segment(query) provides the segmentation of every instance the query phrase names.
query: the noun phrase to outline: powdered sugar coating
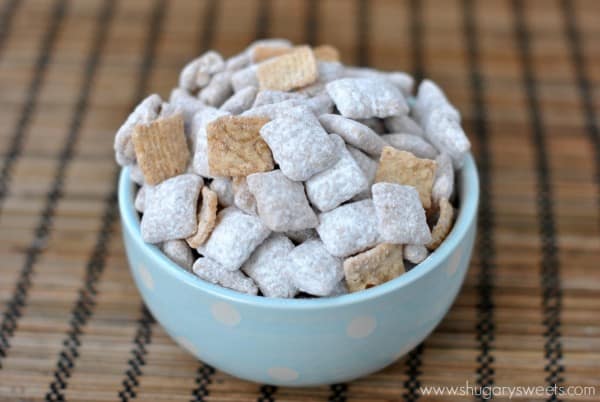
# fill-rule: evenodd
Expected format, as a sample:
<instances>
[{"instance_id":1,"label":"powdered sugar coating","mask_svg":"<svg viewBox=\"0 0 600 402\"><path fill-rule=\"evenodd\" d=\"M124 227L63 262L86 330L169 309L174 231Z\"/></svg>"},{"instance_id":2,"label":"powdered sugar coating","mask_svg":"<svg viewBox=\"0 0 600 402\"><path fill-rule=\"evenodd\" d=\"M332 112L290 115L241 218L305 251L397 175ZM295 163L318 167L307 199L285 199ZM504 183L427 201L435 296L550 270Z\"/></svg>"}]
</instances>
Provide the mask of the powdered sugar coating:
<instances>
[{"instance_id":1,"label":"powdered sugar coating","mask_svg":"<svg viewBox=\"0 0 600 402\"><path fill-rule=\"evenodd\" d=\"M326 86L327 91L338 109L343 116L351 118L363 118L378 117L382 118L400 114L406 114L410 111L408 105L400 89L387 80L374 78L345 78L330 82Z\"/></svg>"},{"instance_id":2,"label":"powdered sugar coating","mask_svg":"<svg viewBox=\"0 0 600 402\"><path fill-rule=\"evenodd\" d=\"M305 182L306 192L308 197L312 204L322 211L329 211L363 191L367 190L369 181L346 147L344 141L338 136L333 133L330 137L335 143L340 156L337 162L331 167L323 171L316 174Z\"/></svg>"},{"instance_id":3,"label":"powdered sugar coating","mask_svg":"<svg viewBox=\"0 0 600 402\"><path fill-rule=\"evenodd\" d=\"M195 173L208 178L214 177L210 174L208 160L208 146L206 126L211 122L223 116L229 115L229 113L212 107L207 107L194 115L192 125L192 129L197 130L194 134L195 139L194 144L194 154L192 162L192 167Z\"/></svg>"},{"instance_id":4,"label":"powdered sugar coating","mask_svg":"<svg viewBox=\"0 0 600 402\"><path fill-rule=\"evenodd\" d=\"M292 250L289 255L289 259L292 266L290 270L292 275L294 285L302 291L317 296L326 296L332 293L338 283L343 277L342 261L329 253L320 239L310 239Z\"/></svg>"},{"instance_id":5,"label":"powdered sugar coating","mask_svg":"<svg viewBox=\"0 0 600 402\"><path fill-rule=\"evenodd\" d=\"M444 93L439 86L429 79L424 79L419 86L416 99L413 110L415 115L422 125L425 125L425 123L433 111L437 110L460 124L461 116L457 109L452 106Z\"/></svg>"},{"instance_id":6,"label":"powdered sugar coating","mask_svg":"<svg viewBox=\"0 0 600 402\"><path fill-rule=\"evenodd\" d=\"M158 94L152 94L146 98L138 105L119 129L115 136L114 147L116 160L119 165L124 166L134 164L136 159L132 138L134 128L139 124L149 124L157 118L162 104L162 100Z\"/></svg>"},{"instance_id":7,"label":"powdered sugar coating","mask_svg":"<svg viewBox=\"0 0 600 402\"><path fill-rule=\"evenodd\" d=\"M331 114L323 114L318 117L320 123L328 132L337 134L343 138L345 142L356 147L373 156L379 156L383 148L387 143L378 135L368 127L356 121L339 115Z\"/></svg>"},{"instance_id":8,"label":"powdered sugar coating","mask_svg":"<svg viewBox=\"0 0 600 402\"><path fill-rule=\"evenodd\" d=\"M234 205L244 212L251 215L257 215L257 209L256 200L254 196L250 191L248 186L246 177L241 176L239 177L234 177L232 180L232 188L234 195Z\"/></svg>"},{"instance_id":9,"label":"powdered sugar coating","mask_svg":"<svg viewBox=\"0 0 600 402\"><path fill-rule=\"evenodd\" d=\"M311 238L317 238L318 234L315 229L309 228L311 229L306 229L295 231L287 231L283 234L295 243L299 244Z\"/></svg>"},{"instance_id":10,"label":"powdered sugar coating","mask_svg":"<svg viewBox=\"0 0 600 402\"><path fill-rule=\"evenodd\" d=\"M376 118L372 118L360 119L356 119L358 122L368 127L376 133L376 134L380 135L385 134L387 129L386 128L384 124L383 119Z\"/></svg>"},{"instance_id":11,"label":"powdered sugar coating","mask_svg":"<svg viewBox=\"0 0 600 402\"><path fill-rule=\"evenodd\" d=\"M191 129L194 115L200 110L206 107L204 103L181 88L176 88L170 93L169 104L174 110L181 111L184 117L185 131L187 135L196 135Z\"/></svg>"},{"instance_id":12,"label":"powdered sugar coating","mask_svg":"<svg viewBox=\"0 0 600 402\"><path fill-rule=\"evenodd\" d=\"M130 172L130 179L137 184L141 186L144 185L145 182L142 170L141 169L138 164L134 164L129 166Z\"/></svg>"},{"instance_id":13,"label":"powdered sugar coating","mask_svg":"<svg viewBox=\"0 0 600 402\"><path fill-rule=\"evenodd\" d=\"M191 271L194 260L191 250L187 244L184 240L169 240L162 244L161 248L167 257L180 266L189 271Z\"/></svg>"},{"instance_id":14,"label":"powdered sugar coating","mask_svg":"<svg viewBox=\"0 0 600 402\"><path fill-rule=\"evenodd\" d=\"M345 66L344 77L361 78L371 78L384 79L388 80L396 86L407 96L412 93L414 83L414 79L409 73L398 71L388 72L376 70L372 68L363 67Z\"/></svg>"},{"instance_id":15,"label":"powdered sugar coating","mask_svg":"<svg viewBox=\"0 0 600 402\"><path fill-rule=\"evenodd\" d=\"M441 109L437 109L432 111L428 117L424 126L427 139L441 152L445 152L451 157L455 168L460 169L464 163L464 159L470 148L470 143L459 122L453 117Z\"/></svg>"},{"instance_id":16,"label":"powdered sugar coating","mask_svg":"<svg viewBox=\"0 0 600 402\"><path fill-rule=\"evenodd\" d=\"M368 185L366 189L355 196L352 200L358 201L367 198L371 198L371 187L375 180L375 177L378 165L378 162L367 155L360 150L352 146L347 146L348 150L360 168L365 176L367 180Z\"/></svg>"},{"instance_id":17,"label":"powdered sugar coating","mask_svg":"<svg viewBox=\"0 0 600 402\"><path fill-rule=\"evenodd\" d=\"M282 172L289 178L296 181L303 181L333 165L336 161L338 156L335 146L325 131L321 127L306 121L293 118L278 118L268 123L261 128L260 133L271 149L274 159L279 165Z\"/></svg>"},{"instance_id":18,"label":"powdered sugar coating","mask_svg":"<svg viewBox=\"0 0 600 402\"><path fill-rule=\"evenodd\" d=\"M135 209L139 212L144 212L145 200L146 186L141 186L138 190L135 197L134 204Z\"/></svg>"},{"instance_id":19,"label":"powdered sugar coating","mask_svg":"<svg viewBox=\"0 0 600 402\"><path fill-rule=\"evenodd\" d=\"M428 257L429 253L428 249L422 245L404 245L404 258L410 262L414 264L418 264L425 260Z\"/></svg>"},{"instance_id":20,"label":"powdered sugar coating","mask_svg":"<svg viewBox=\"0 0 600 402\"><path fill-rule=\"evenodd\" d=\"M428 226L426 220L425 212L423 208L417 191L414 187L391 183L377 183L372 186L373 202L376 213L379 231L383 241L398 244L405 244L424 245L431 241L431 234Z\"/></svg>"},{"instance_id":21,"label":"powdered sugar coating","mask_svg":"<svg viewBox=\"0 0 600 402\"><path fill-rule=\"evenodd\" d=\"M219 212L216 225L207 241L197 249L200 254L211 258L219 263L226 269L232 271L237 270L248 258L255 248L263 242L271 232L261 221L258 217L246 214L240 210L234 207L229 207Z\"/></svg>"},{"instance_id":22,"label":"powdered sugar coating","mask_svg":"<svg viewBox=\"0 0 600 402\"><path fill-rule=\"evenodd\" d=\"M257 76L257 65L251 65L234 72L231 76L231 84L234 92L237 92L244 88L248 86L259 87L259 84Z\"/></svg>"},{"instance_id":23,"label":"powdered sugar coating","mask_svg":"<svg viewBox=\"0 0 600 402\"><path fill-rule=\"evenodd\" d=\"M183 69L179 77L179 87L184 89L190 92L194 92L208 84L212 75L224 70L225 66L224 60L220 54L212 50L211 50L204 53L204 54L188 63Z\"/></svg>"},{"instance_id":24,"label":"powdered sugar coating","mask_svg":"<svg viewBox=\"0 0 600 402\"><path fill-rule=\"evenodd\" d=\"M257 93L257 88L252 86L248 86L239 91L234 94L221 105L220 110L236 115L241 113L249 109L252 105L255 100Z\"/></svg>"},{"instance_id":25,"label":"powdered sugar coating","mask_svg":"<svg viewBox=\"0 0 600 402\"><path fill-rule=\"evenodd\" d=\"M294 249L294 244L284 235L273 233L252 254L242 267L242 271L252 278L259 288L264 296L268 297L289 298L294 297L297 293L297 288L293 285L291 277L291 267L288 258L289 253Z\"/></svg>"},{"instance_id":26,"label":"powdered sugar coating","mask_svg":"<svg viewBox=\"0 0 600 402\"><path fill-rule=\"evenodd\" d=\"M166 180L155 186L147 186L144 205L144 212L141 222L141 234L146 243L158 243L169 240L185 238L194 234L197 228L197 201L203 182L202 178L193 174L183 174Z\"/></svg>"},{"instance_id":27,"label":"powdered sugar coating","mask_svg":"<svg viewBox=\"0 0 600 402\"><path fill-rule=\"evenodd\" d=\"M250 174L247 178L248 186L257 201L258 213L264 224L272 230L281 232L307 229L316 227L318 220L316 215L310 206L306 197L302 184L289 179L283 174L281 170L275 170L270 172Z\"/></svg>"},{"instance_id":28,"label":"powdered sugar coating","mask_svg":"<svg viewBox=\"0 0 600 402\"><path fill-rule=\"evenodd\" d=\"M275 90L271 90L267 89L258 91L256 98L252 106L254 109L260 106L282 102L291 99L295 99L301 101L308 99L306 95L300 93L292 92L288 92Z\"/></svg>"},{"instance_id":29,"label":"powdered sugar coating","mask_svg":"<svg viewBox=\"0 0 600 402\"><path fill-rule=\"evenodd\" d=\"M440 200L444 198L448 200L452 197L454 190L454 171L451 158L445 153L441 153L436 157L437 167L432 190L432 198L435 204L439 204Z\"/></svg>"},{"instance_id":30,"label":"powdered sugar coating","mask_svg":"<svg viewBox=\"0 0 600 402\"><path fill-rule=\"evenodd\" d=\"M227 207L234 205L235 199L233 188L232 180L228 178L224 177L216 177L210 182L209 188L217 194L220 206Z\"/></svg>"},{"instance_id":31,"label":"powdered sugar coating","mask_svg":"<svg viewBox=\"0 0 600 402\"><path fill-rule=\"evenodd\" d=\"M259 106L248 110L241 114L245 117L266 117L272 120L286 117L299 119L312 124L319 125L315 115L312 111L306 104L304 100L293 98L280 102Z\"/></svg>"},{"instance_id":32,"label":"powdered sugar coating","mask_svg":"<svg viewBox=\"0 0 600 402\"><path fill-rule=\"evenodd\" d=\"M192 270L200 278L209 282L243 293L255 295L258 293L258 289L253 280L245 276L241 271L237 270L231 271L225 268L216 261L211 259L212 258L201 257L194 262Z\"/></svg>"},{"instance_id":33,"label":"powdered sugar coating","mask_svg":"<svg viewBox=\"0 0 600 402\"><path fill-rule=\"evenodd\" d=\"M317 231L327 250L333 255L339 257L345 257L356 253L376 245L380 239L379 233L377 227L377 219L374 206L373 201L368 199L343 205L331 211L321 213L319 216L320 223L317 227Z\"/></svg>"},{"instance_id":34,"label":"powdered sugar coating","mask_svg":"<svg viewBox=\"0 0 600 402\"><path fill-rule=\"evenodd\" d=\"M325 90L321 90L305 102L306 106L311 109L315 116L319 116L322 114L332 113L334 109L334 103L330 96Z\"/></svg>"},{"instance_id":35,"label":"powdered sugar coating","mask_svg":"<svg viewBox=\"0 0 600 402\"><path fill-rule=\"evenodd\" d=\"M421 136L422 138L425 134L421 126L414 120L410 116L402 114L402 115L392 116L384 119L384 123L386 127L388 132L393 133L403 133Z\"/></svg>"},{"instance_id":36,"label":"powdered sugar coating","mask_svg":"<svg viewBox=\"0 0 600 402\"><path fill-rule=\"evenodd\" d=\"M435 159L439 152L434 147L421 137L415 135L399 133L391 134L383 135L382 138L393 147L399 150L406 151L411 153L419 158Z\"/></svg>"},{"instance_id":37,"label":"powdered sugar coating","mask_svg":"<svg viewBox=\"0 0 600 402\"><path fill-rule=\"evenodd\" d=\"M202 101L207 104L218 108L221 105L232 95L233 91L231 84L231 78L233 73L229 71L222 71L212 76L209 84L201 91L199 96Z\"/></svg>"}]
</instances>

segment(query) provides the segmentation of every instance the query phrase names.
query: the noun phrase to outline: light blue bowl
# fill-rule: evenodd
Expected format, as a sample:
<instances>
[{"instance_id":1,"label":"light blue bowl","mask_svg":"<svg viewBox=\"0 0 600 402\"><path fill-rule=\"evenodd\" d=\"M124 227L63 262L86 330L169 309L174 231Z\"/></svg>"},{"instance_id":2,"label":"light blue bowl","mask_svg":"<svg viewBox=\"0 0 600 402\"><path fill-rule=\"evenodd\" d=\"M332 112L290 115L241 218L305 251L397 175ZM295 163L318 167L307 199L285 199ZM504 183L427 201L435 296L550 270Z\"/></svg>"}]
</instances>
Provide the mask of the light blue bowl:
<instances>
[{"instance_id":1,"label":"light blue bowl","mask_svg":"<svg viewBox=\"0 0 600 402\"><path fill-rule=\"evenodd\" d=\"M463 282L468 266L474 242L479 191L477 171L473 158L469 155L458 179L461 204L457 220L451 233L444 242L429 258L409 272L387 283L356 293L332 298L310 299L273 299L242 294L205 282L171 262L157 247L144 243L140 235L139 219L133 205L134 192L128 169L122 170L119 187L119 202L124 239L131 272L147 306L173 339L199 359L231 375L255 382L289 386L303 386L336 383L351 380L384 368L419 344L437 326L451 306Z\"/></svg>"}]
</instances>

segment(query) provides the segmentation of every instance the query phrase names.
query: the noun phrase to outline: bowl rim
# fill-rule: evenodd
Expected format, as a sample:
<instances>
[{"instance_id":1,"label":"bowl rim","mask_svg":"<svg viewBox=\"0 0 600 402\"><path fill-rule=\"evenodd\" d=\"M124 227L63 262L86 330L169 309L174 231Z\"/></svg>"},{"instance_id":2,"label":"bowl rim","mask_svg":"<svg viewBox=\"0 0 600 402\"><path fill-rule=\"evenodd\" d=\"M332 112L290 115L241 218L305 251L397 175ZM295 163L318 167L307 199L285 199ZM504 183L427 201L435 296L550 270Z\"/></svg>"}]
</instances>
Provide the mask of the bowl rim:
<instances>
[{"instance_id":1,"label":"bowl rim","mask_svg":"<svg viewBox=\"0 0 600 402\"><path fill-rule=\"evenodd\" d=\"M476 219L479 200L479 180L476 166L473 156L469 153L465 158L463 167L458 173L461 204L457 218L451 231L440 247L430 254L428 258L413 269L386 283L357 292L337 296L308 299L298 299L272 298L242 293L207 282L181 267L165 256L157 246L145 243L141 237L139 216L134 207L133 182L130 178L130 167L124 167L120 173L118 188L118 202L123 230L129 232L132 239L141 250L155 261L157 268L194 288L226 301L259 308L301 310L335 308L364 302L382 297L409 285L441 265L461 243Z\"/></svg>"}]
</instances>

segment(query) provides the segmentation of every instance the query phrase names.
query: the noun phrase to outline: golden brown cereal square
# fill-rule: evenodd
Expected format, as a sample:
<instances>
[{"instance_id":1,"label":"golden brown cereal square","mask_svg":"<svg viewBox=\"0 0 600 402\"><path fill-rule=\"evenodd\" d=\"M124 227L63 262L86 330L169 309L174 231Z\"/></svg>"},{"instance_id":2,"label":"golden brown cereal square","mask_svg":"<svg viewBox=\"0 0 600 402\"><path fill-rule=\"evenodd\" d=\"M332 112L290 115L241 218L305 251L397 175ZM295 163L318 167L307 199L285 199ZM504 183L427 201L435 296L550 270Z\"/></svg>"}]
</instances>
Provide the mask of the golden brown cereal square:
<instances>
[{"instance_id":1,"label":"golden brown cereal square","mask_svg":"<svg viewBox=\"0 0 600 402\"><path fill-rule=\"evenodd\" d=\"M317 60L321 61L332 62L340 62L340 55L338 49L330 45L326 44L325 45L321 45L314 48L313 49L314 54Z\"/></svg>"},{"instance_id":2,"label":"golden brown cereal square","mask_svg":"<svg viewBox=\"0 0 600 402\"><path fill-rule=\"evenodd\" d=\"M446 198L441 198L439 204L439 216L436 223L433 228L431 233L432 237L432 241L425 246L430 250L434 251L433 250L437 249L449 233L452 227L454 216L454 209L450 203Z\"/></svg>"},{"instance_id":3,"label":"golden brown cereal square","mask_svg":"<svg viewBox=\"0 0 600 402\"><path fill-rule=\"evenodd\" d=\"M288 91L311 84L317 80L318 76L318 71L315 57L309 46L301 46L288 53L271 59L259 64L257 71L257 76L261 90L269 89L273 90Z\"/></svg>"},{"instance_id":4,"label":"golden brown cereal square","mask_svg":"<svg viewBox=\"0 0 600 402\"><path fill-rule=\"evenodd\" d=\"M158 119L148 124L137 125L134 129L132 139L138 164L143 173L145 182L151 185L155 185L169 178L185 172L190 155L184 130L184 120L181 112L171 116Z\"/></svg>"},{"instance_id":5,"label":"golden brown cereal square","mask_svg":"<svg viewBox=\"0 0 600 402\"><path fill-rule=\"evenodd\" d=\"M198 216L198 231L192 236L187 238L186 240L189 246L193 248L197 248L207 240L213 229L216 223L218 199L217 193L211 190L207 187L203 187L201 191L201 204Z\"/></svg>"},{"instance_id":6,"label":"golden brown cereal square","mask_svg":"<svg viewBox=\"0 0 600 402\"><path fill-rule=\"evenodd\" d=\"M209 123L207 127L208 161L210 174L216 176L246 176L253 173L269 171L275 167L270 149L259 133L262 126L270 120L263 117L231 116L224 116Z\"/></svg>"},{"instance_id":7,"label":"golden brown cereal square","mask_svg":"<svg viewBox=\"0 0 600 402\"><path fill-rule=\"evenodd\" d=\"M431 195L436 167L436 162L432 160L418 158L409 152L401 151L389 146L383 148L379 164L376 174L375 182L386 182L412 186L416 188L424 208L427 209L431 207Z\"/></svg>"},{"instance_id":8,"label":"golden brown cereal square","mask_svg":"<svg viewBox=\"0 0 600 402\"><path fill-rule=\"evenodd\" d=\"M402 245L383 243L371 249L352 257L347 258L343 264L347 287L350 292L354 292L384 283L397 277L405 272L403 261L403 256Z\"/></svg>"},{"instance_id":9,"label":"golden brown cereal square","mask_svg":"<svg viewBox=\"0 0 600 402\"><path fill-rule=\"evenodd\" d=\"M284 46L262 45L256 45L252 50L252 59L254 63L259 63L266 60L289 53L294 49L289 46Z\"/></svg>"}]
</instances>

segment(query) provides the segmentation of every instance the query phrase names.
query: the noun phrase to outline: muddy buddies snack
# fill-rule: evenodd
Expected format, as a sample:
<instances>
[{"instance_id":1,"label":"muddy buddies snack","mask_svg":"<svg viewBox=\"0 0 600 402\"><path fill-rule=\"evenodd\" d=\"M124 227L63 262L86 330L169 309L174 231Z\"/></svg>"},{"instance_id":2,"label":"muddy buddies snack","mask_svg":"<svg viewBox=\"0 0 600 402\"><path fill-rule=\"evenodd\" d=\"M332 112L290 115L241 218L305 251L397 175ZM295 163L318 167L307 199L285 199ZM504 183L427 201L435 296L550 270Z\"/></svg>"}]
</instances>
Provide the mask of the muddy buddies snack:
<instances>
[{"instance_id":1,"label":"muddy buddies snack","mask_svg":"<svg viewBox=\"0 0 600 402\"><path fill-rule=\"evenodd\" d=\"M257 41L230 59L211 49L185 65L167 102L155 94L142 100L115 135L116 162L129 169L129 176L138 188L133 203L141 218L141 236L144 241L155 245L174 263L207 282L247 294L281 298L308 297L332 297L369 288L390 281L429 258L451 232L458 205L454 189L456 174L471 146L460 124L461 116L438 85L427 79L417 85L409 74L342 65L338 50L331 45L295 46L284 38Z\"/></svg>"}]
</instances>

